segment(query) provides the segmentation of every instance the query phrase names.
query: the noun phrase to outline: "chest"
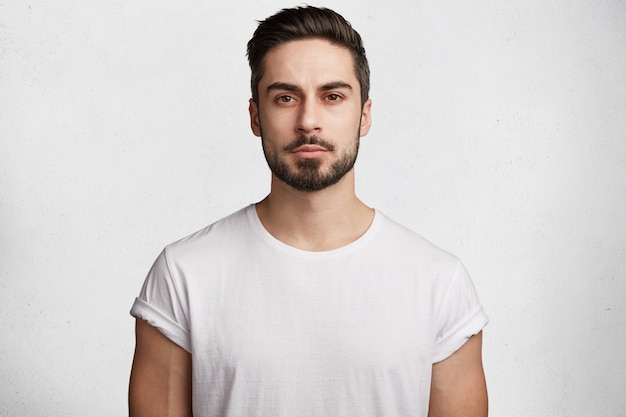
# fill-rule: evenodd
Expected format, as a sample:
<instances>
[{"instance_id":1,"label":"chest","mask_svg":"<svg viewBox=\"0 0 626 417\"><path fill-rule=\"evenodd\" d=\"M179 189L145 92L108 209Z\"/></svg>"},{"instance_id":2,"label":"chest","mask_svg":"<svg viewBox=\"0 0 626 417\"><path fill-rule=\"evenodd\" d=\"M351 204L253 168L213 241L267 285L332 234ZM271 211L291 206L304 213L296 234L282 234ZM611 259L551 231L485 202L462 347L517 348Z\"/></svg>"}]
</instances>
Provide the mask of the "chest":
<instances>
[{"instance_id":1,"label":"chest","mask_svg":"<svg viewBox=\"0 0 626 417\"><path fill-rule=\"evenodd\" d=\"M254 373L274 373L296 368L301 372L333 374L339 369L349 369L353 372L379 372L423 366L431 354L434 337L431 314L432 308L427 290L415 275L399 273L387 266L369 267L357 263L351 265L275 263L269 266L252 265L248 267L225 268L199 285L190 301L194 352L215 361L214 366L236 369L245 368Z\"/></svg>"}]
</instances>

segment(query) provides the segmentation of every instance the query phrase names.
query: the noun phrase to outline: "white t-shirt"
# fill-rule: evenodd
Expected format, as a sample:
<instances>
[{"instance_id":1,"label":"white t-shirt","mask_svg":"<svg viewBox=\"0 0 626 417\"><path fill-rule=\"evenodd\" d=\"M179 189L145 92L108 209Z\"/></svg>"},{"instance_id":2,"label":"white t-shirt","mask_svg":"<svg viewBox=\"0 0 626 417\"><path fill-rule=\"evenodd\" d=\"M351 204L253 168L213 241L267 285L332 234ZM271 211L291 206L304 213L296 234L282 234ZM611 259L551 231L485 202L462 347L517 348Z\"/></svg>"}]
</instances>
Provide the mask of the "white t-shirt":
<instances>
[{"instance_id":1,"label":"white t-shirt","mask_svg":"<svg viewBox=\"0 0 626 417\"><path fill-rule=\"evenodd\" d=\"M132 315L147 321L192 355L193 383L193 409L195 417L257 416L272 417L362 417L427 416L432 366L458 350L469 337L479 332L488 322L469 276L460 261L377 211L371 226L363 236L347 246L324 252L308 252L291 247L277 240L263 228L253 204L165 248L155 262L131 311Z\"/></svg>"}]
</instances>

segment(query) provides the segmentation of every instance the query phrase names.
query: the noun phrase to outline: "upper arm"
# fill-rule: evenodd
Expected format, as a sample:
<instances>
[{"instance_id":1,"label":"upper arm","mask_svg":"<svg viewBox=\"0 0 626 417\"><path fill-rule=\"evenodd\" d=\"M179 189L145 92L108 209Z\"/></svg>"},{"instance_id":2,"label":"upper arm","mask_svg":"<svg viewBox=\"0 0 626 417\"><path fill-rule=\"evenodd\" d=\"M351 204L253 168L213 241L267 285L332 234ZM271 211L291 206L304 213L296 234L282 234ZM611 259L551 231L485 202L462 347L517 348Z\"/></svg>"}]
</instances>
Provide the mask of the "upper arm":
<instances>
[{"instance_id":1,"label":"upper arm","mask_svg":"<svg viewBox=\"0 0 626 417\"><path fill-rule=\"evenodd\" d=\"M457 351L446 359L433 365L429 413L429 417L486 417L488 412L488 404L486 384L482 363L482 331L472 337Z\"/></svg>"},{"instance_id":2,"label":"upper arm","mask_svg":"<svg viewBox=\"0 0 626 417\"><path fill-rule=\"evenodd\" d=\"M143 320L136 319L136 345L129 386L129 411L131 417L192 417L191 392L191 355L186 351L171 341L158 330Z\"/></svg>"}]
</instances>

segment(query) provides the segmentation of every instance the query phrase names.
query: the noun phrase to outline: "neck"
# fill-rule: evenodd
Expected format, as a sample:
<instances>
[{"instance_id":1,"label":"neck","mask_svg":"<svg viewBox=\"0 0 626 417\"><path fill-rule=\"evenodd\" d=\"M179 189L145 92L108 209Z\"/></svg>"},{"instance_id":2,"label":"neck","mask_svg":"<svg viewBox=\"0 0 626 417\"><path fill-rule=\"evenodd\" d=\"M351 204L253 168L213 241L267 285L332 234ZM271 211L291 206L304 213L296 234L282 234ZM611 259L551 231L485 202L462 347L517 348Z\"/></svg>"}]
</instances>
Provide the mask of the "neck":
<instances>
[{"instance_id":1,"label":"neck","mask_svg":"<svg viewBox=\"0 0 626 417\"><path fill-rule=\"evenodd\" d=\"M299 249L314 251L323 251L335 249L346 245L356 240L365 233L373 220L374 212L356 197L354 189L354 169L336 184L316 192L304 192L298 191L273 177L270 194L262 201L256 205L258 215L263 225L269 233L282 242Z\"/></svg>"}]
</instances>

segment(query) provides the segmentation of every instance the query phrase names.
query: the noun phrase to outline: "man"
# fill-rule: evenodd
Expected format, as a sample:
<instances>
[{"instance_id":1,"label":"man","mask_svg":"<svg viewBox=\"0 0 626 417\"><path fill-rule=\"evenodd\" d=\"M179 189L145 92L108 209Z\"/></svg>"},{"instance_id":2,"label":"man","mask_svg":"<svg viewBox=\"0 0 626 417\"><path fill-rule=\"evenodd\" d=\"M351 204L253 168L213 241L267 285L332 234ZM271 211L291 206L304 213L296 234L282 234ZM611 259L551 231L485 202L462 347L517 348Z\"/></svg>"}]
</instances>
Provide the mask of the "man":
<instances>
[{"instance_id":1,"label":"man","mask_svg":"<svg viewBox=\"0 0 626 417\"><path fill-rule=\"evenodd\" d=\"M252 132L261 138L264 154L272 172L271 192L263 201L245 208L165 248L153 266L131 311L137 319L135 356L131 375L129 400L131 416L321 416L432 416L487 416L487 396L481 357L481 329L488 323L469 277L457 258L441 250L361 202L355 195L354 165L361 136L370 129L369 69L360 37L342 17L328 9L303 7L284 10L260 23L247 47L252 74L252 98L249 105Z\"/></svg>"}]
</instances>

